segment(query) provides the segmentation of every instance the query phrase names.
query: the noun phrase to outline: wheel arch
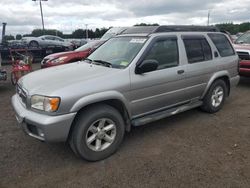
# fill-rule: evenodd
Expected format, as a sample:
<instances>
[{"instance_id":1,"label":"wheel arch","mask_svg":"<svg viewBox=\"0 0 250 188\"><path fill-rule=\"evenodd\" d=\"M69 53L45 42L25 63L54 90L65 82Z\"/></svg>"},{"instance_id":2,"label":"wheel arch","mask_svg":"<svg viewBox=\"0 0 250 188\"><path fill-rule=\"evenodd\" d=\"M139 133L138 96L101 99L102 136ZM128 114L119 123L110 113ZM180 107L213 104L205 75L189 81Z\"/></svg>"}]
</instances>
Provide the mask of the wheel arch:
<instances>
[{"instance_id":1,"label":"wheel arch","mask_svg":"<svg viewBox=\"0 0 250 188\"><path fill-rule=\"evenodd\" d=\"M75 123L79 117L81 113L83 113L87 108L91 106L103 104L111 106L120 112L124 120L125 126L126 131L130 131L131 127L130 118L131 120L131 115L128 103L126 100L120 93L116 92L112 92L114 94L110 96L111 92L104 92L106 93L100 93L84 97L77 101L73 107L71 108L71 112L77 112L77 113L70 128L70 131L68 137L68 139L72 132L72 131L74 128Z\"/></svg>"},{"instance_id":2,"label":"wheel arch","mask_svg":"<svg viewBox=\"0 0 250 188\"><path fill-rule=\"evenodd\" d=\"M40 45L38 41L33 39L29 41L28 45L29 45L33 42L34 42L39 46Z\"/></svg>"},{"instance_id":3,"label":"wheel arch","mask_svg":"<svg viewBox=\"0 0 250 188\"><path fill-rule=\"evenodd\" d=\"M206 87L204 92L203 93L201 98L203 99L207 93L209 89L211 86L215 81L220 79L224 81L226 85L228 90L227 91L227 96L231 95L230 94L230 77L228 72L226 71L220 71L222 72L215 73L210 79Z\"/></svg>"}]
</instances>

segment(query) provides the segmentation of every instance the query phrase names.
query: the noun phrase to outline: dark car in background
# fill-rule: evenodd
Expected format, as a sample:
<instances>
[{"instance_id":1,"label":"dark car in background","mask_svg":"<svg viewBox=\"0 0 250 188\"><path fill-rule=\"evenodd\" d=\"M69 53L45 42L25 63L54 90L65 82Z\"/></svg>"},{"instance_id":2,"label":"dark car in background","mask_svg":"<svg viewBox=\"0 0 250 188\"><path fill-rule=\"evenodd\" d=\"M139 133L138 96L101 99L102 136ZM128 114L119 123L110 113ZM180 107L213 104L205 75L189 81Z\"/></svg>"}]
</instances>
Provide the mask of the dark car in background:
<instances>
[{"instance_id":1,"label":"dark car in background","mask_svg":"<svg viewBox=\"0 0 250 188\"><path fill-rule=\"evenodd\" d=\"M104 40L94 40L96 41L91 41L88 43L80 47L73 51L63 52L52 54L47 56L42 60L41 64L41 68L45 68L60 65L75 62L81 60L82 60L85 58L96 49L106 41Z\"/></svg>"}]
</instances>

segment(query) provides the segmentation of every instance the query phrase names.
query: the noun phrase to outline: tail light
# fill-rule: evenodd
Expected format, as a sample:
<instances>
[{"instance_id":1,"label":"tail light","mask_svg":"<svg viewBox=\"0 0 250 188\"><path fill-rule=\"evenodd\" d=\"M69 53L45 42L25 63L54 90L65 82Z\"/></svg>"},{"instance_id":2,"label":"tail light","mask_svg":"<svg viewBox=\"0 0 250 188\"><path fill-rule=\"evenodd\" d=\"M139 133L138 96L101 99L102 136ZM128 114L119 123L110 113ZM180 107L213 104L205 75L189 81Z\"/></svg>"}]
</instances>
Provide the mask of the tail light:
<instances>
[{"instance_id":1,"label":"tail light","mask_svg":"<svg viewBox=\"0 0 250 188\"><path fill-rule=\"evenodd\" d=\"M238 62L238 73L240 73L240 65L241 59L239 57Z\"/></svg>"}]
</instances>

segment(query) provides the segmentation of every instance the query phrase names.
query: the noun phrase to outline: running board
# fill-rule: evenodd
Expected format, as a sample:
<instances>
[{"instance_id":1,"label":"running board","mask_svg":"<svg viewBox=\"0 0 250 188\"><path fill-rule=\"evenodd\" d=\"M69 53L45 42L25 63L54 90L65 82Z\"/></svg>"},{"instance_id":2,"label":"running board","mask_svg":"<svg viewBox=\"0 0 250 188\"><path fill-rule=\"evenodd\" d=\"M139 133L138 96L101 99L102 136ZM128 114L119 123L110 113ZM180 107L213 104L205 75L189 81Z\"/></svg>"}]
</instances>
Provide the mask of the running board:
<instances>
[{"instance_id":1,"label":"running board","mask_svg":"<svg viewBox=\"0 0 250 188\"><path fill-rule=\"evenodd\" d=\"M135 126L139 126L147 124L151 122L159 120L176 114L192 109L198 107L202 105L202 101L198 101L196 102L192 102L188 103L188 104L173 108L159 112L139 118L132 120L132 125Z\"/></svg>"}]
</instances>

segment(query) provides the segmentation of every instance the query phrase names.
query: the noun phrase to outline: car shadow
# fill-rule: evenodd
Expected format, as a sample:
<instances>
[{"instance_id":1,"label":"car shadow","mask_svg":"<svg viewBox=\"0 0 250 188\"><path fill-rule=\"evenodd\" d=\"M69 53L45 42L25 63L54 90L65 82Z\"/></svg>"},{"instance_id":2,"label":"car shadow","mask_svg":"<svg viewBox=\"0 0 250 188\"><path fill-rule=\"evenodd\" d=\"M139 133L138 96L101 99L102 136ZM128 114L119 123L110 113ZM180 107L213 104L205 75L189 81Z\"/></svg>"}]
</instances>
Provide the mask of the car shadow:
<instances>
[{"instance_id":1,"label":"car shadow","mask_svg":"<svg viewBox=\"0 0 250 188\"><path fill-rule=\"evenodd\" d=\"M240 81L238 86L241 87L245 87L249 88L250 86L250 77L242 77L241 76Z\"/></svg>"}]
</instances>

